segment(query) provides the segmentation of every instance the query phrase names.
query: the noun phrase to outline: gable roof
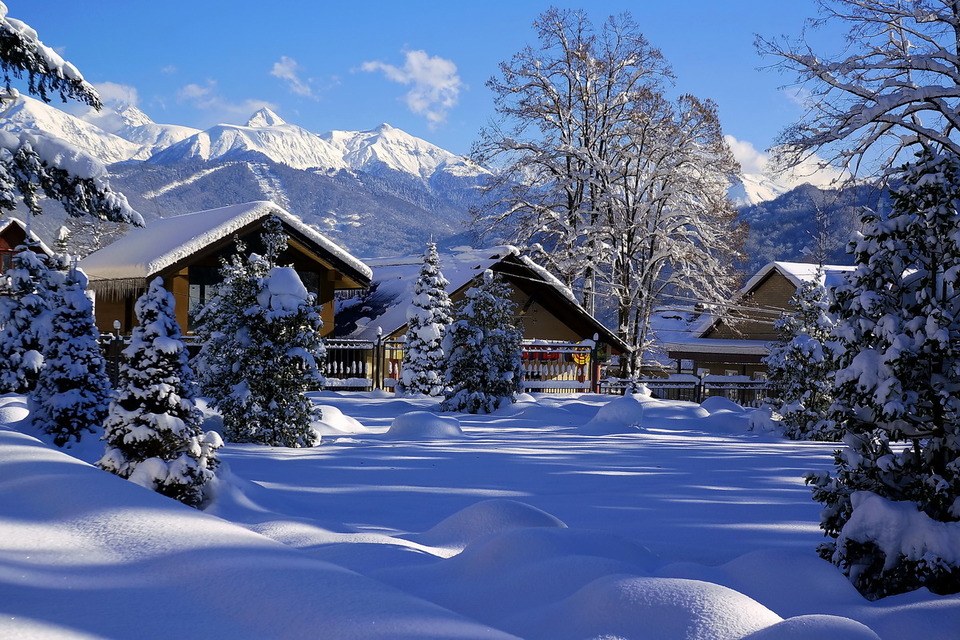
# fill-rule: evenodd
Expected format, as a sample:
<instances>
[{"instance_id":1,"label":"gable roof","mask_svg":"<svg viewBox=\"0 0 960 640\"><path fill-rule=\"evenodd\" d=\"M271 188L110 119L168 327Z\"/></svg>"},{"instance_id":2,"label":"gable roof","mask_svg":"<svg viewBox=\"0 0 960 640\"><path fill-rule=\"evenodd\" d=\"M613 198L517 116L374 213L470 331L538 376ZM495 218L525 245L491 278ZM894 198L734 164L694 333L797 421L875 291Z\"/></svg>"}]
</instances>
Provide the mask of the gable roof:
<instances>
[{"instance_id":1,"label":"gable roof","mask_svg":"<svg viewBox=\"0 0 960 640\"><path fill-rule=\"evenodd\" d=\"M449 283L447 290L451 295L467 288L475 278L488 269L502 273L507 279L539 286L555 303L563 305L565 319L590 327L590 334L596 333L606 342L622 352L629 350L626 344L585 310L577 301L570 289L548 271L525 256L516 247L505 245L482 249L459 248L440 254L440 270ZM380 329L385 336L395 334L406 326L406 314L422 262L422 255L367 259L363 260L375 271L370 291L367 295L338 301L336 335L343 338L374 339Z\"/></svg>"},{"instance_id":2,"label":"gable roof","mask_svg":"<svg viewBox=\"0 0 960 640\"><path fill-rule=\"evenodd\" d=\"M14 226L18 227L23 231L25 236L27 235L27 225L22 221L15 217L8 217L0 220L0 234L6 233L8 229ZM31 230L29 234L32 239L38 243L40 248L46 255L51 256L53 255L53 251Z\"/></svg>"},{"instance_id":3,"label":"gable roof","mask_svg":"<svg viewBox=\"0 0 960 640\"><path fill-rule=\"evenodd\" d=\"M369 282L372 275L370 268L338 245L272 202L256 201L204 211L159 219L142 228L135 229L122 238L84 258L79 264L92 280L145 280L181 263L216 243L229 238L243 229L270 216L276 216L290 229L307 241L325 252L335 268L362 286Z\"/></svg>"},{"instance_id":4,"label":"gable roof","mask_svg":"<svg viewBox=\"0 0 960 640\"><path fill-rule=\"evenodd\" d=\"M820 265L809 263L803 263L780 261L775 261L767 264L744 284L737 297L742 297L752 292L774 271L778 272L799 288L803 283L812 282L817 275L819 269L823 271L822 284L829 286L835 286L841 283L845 273L852 272L856 267L837 265Z\"/></svg>"},{"instance_id":5,"label":"gable roof","mask_svg":"<svg viewBox=\"0 0 960 640\"><path fill-rule=\"evenodd\" d=\"M735 304L756 291L774 273L779 273L795 286L799 288L802 284L813 281L820 269L823 274L823 284L829 287L841 284L845 274L854 270L854 266L834 265L820 265L809 263L803 263L780 261L775 261L767 264L748 280L733 298ZM706 313L692 324L690 330L691 337L699 339L712 328L715 323L721 319L721 315L713 313Z\"/></svg>"}]
</instances>

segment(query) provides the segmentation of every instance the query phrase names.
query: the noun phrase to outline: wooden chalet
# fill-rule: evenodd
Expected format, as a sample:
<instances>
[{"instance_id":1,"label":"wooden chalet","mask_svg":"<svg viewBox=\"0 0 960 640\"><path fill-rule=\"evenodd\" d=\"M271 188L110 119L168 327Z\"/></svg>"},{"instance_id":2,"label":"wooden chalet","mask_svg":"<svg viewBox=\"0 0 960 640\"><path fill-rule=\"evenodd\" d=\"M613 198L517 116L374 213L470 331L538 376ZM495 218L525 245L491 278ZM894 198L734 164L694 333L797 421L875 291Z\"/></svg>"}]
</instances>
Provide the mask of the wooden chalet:
<instances>
[{"instance_id":1,"label":"wooden chalet","mask_svg":"<svg viewBox=\"0 0 960 640\"><path fill-rule=\"evenodd\" d=\"M765 266L744 285L730 306L717 313L706 314L693 324L687 335L665 345L669 356L677 365L676 373L718 376L737 376L763 380L766 370L763 359L769 352L769 344L778 338L773 326L780 316L793 310L790 300L804 282L810 282L817 276L819 267L814 264L783 262L771 262ZM841 283L844 273L852 271L854 267L826 265L822 267L825 283L831 286Z\"/></svg>"},{"instance_id":2,"label":"wooden chalet","mask_svg":"<svg viewBox=\"0 0 960 640\"><path fill-rule=\"evenodd\" d=\"M13 256L16 252L17 247L21 246L27 238L27 225L17 218L9 217L0 221L0 274L4 273L11 268ZM52 255L52 251L34 233L30 232L32 239L37 243L34 250L48 257Z\"/></svg>"},{"instance_id":3,"label":"wooden chalet","mask_svg":"<svg viewBox=\"0 0 960 640\"><path fill-rule=\"evenodd\" d=\"M294 266L308 290L316 294L318 303L323 305L324 336L334 329L334 295L337 290L366 288L370 284L371 270L339 246L275 204L261 201L159 219L131 232L116 242L87 256L79 263L90 279L90 286L95 294L95 312L97 324L101 331L113 331L114 321L119 321L125 334L135 321L134 303L154 278L162 277L166 288L174 294L177 319L184 333L191 333L189 310L206 301L220 280L221 259L235 254L237 237L245 243L248 251L262 252L260 237L265 220L272 216L279 219L288 238L288 248L278 259L281 264Z\"/></svg>"},{"instance_id":4,"label":"wooden chalet","mask_svg":"<svg viewBox=\"0 0 960 640\"><path fill-rule=\"evenodd\" d=\"M570 290L550 273L509 245L485 249L466 249L440 254L440 269L449 283L448 293L454 303L464 298L468 289L476 285L486 269L499 274L509 286L517 314L516 321L523 331L524 345L522 354L526 387L530 389L571 390L596 390L599 384L601 363L611 356L627 353L630 349L626 344L578 304ZM385 386L390 387L399 372L407 323L406 316L422 261L421 255L364 260L374 270L373 282L368 290L338 301L335 336L346 345L368 343L384 344L384 356L353 355L365 361L350 365L350 370L376 370L380 365ZM328 368L335 369L337 356L331 356L328 342Z\"/></svg>"},{"instance_id":5,"label":"wooden chalet","mask_svg":"<svg viewBox=\"0 0 960 640\"><path fill-rule=\"evenodd\" d=\"M512 290L511 300L516 304L518 323L522 326L524 340L571 342L596 339L615 354L628 352L627 345L578 304L569 289L550 273L509 245L486 249L467 249L440 254L440 270L449 282L448 293L454 303L463 298L469 288L477 284L484 271L488 269L501 276ZM406 312L412 300L414 287L423 258L419 255L388 258L363 259L373 270L372 284L368 290L338 301L336 338L373 340L379 335L386 340L403 338L407 328Z\"/></svg>"}]
</instances>

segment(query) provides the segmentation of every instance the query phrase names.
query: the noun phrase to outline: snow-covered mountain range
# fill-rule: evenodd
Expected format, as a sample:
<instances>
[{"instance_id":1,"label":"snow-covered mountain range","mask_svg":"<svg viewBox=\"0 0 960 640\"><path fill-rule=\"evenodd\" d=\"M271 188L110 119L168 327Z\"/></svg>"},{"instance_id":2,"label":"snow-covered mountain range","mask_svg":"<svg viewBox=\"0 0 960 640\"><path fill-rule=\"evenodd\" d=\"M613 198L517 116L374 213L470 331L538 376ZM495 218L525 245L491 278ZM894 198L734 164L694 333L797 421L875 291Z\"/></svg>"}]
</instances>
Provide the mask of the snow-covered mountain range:
<instances>
[{"instance_id":1,"label":"snow-covered mountain range","mask_svg":"<svg viewBox=\"0 0 960 640\"><path fill-rule=\"evenodd\" d=\"M108 110L81 118L25 96L0 119L0 128L11 130L39 130L68 142L108 165L111 182L147 220L255 200L272 200L360 256L394 255L421 252L426 241L433 239L445 248L472 242L468 226L470 208L478 202L478 186L488 173L473 162L385 123L366 131L333 130L320 135L288 122L269 109L258 110L244 125L220 124L203 131L178 125L158 124L134 106ZM760 256L783 260L801 259L798 228L807 229L814 207L805 192L765 176L748 174L731 189L731 196L741 208L742 217L754 230L747 245L755 262ZM34 228L45 241L53 242L66 216L54 205L34 221ZM789 215L769 215L789 206ZM775 221L783 216L791 221L787 226Z\"/></svg>"},{"instance_id":2,"label":"snow-covered mountain range","mask_svg":"<svg viewBox=\"0 0 960 640\"><path fill-rule=\"evenodd\" d=\"M465 232L469 205L475 201L477 185L487 172L472 162L384 123L369 131L332 131L321 135L285 121L269 109L258 110L245 125L220 124L203 131L182 126L157 124L136 107L127 107L85 120L26 96L7 113L0 126L10 130L41 130L80 148L108 166L113 187L123 192L146 220L253 200L271 199L362 256L422 251L423 243L432 238L443 243L460 243ZM38 233L52 240L64 218L54 208L35 223Z\"/></svg>"}]
</instances>

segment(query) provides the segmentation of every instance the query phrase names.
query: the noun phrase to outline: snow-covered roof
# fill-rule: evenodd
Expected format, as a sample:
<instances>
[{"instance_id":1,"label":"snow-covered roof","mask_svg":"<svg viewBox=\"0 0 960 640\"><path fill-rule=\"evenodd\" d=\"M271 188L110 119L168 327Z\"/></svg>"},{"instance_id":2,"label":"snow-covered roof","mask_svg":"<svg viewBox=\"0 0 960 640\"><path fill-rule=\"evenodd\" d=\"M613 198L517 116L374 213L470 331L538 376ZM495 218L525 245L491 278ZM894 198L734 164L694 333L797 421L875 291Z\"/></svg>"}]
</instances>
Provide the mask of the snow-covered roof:
<instances>
[{"instance_id":1,"label":"snow-covered roof","mask_svg":"<svg viewBox=\"0 0 960 640\"><path fill-rule=\"evenodd\" d=\"M756 274L748 280L741 290L740 295L745 295L750 292L774 270L778 271L797 287L806 282L812 282L817 275L819 269L823 271L823 283L830 286L840 283L844 274L853 271L856 267L839 265L820 265L809 263L803 263L780 261L776 261L767 264Z\"/></svg>"},{"instance_id":2,"label":"snow-covered roof","mask_svg":"<svg viewBox=\"0 0 960 640\"><path fill-rule=\"evenodd\" d=\"M24 222L17 218L13 217L8 217L0 220L0 235L8 228L14 225L19 226L24 232L26 235L27 226ZM53 255L53 251L34 233L31 230L30 236L34 241L38 243L43 252L49 256Z\"/></svg>"},{"instance_id":3,"label":"snow-covered roof","mask_svg":"<svg viewBox=\"0 0 960 640\"><path fill-rule=\"evenodd\" d=\"M248 225L272 214L368 281L372 274L370 268L338 245L272 202L256 201L199 212L168 217L151 222L146 227L133 230L121 239L89 255L79 263L92 280L141 279L150 277L203 250L215 242L231 236Z\"/></svg>"},{"instance_id":4,"label":"snow-covered roof","mask_svg":"<svg viewBox=\"0 0 960 640\"><path fill-rule=\"evenodd\" d=\"M339 302L336 315L338 323L338 337L374 340L380 328L385 335L391 335L403 328L407 321L406 312L413 295L413 291L422 261L421 255L363 259L374 271L370 295L364 297L358 296ZM604 335L604 340L624 350L626 346L579 305L570 289L548 271L525 256L516 247L506 245L480 249L460 247L440 255L440 269L450 284L447 289L450 294L465 289L476 276L509 258L524 267L532 280L548 287L569 303L571 312L582 316L596 326L597 332ZM520 276L510 274L507 278ZM360 309L356 305L366 305Z\"/></svg>"},{"instance_id":5,"label":"snow-covered roof","mask_svg":"<svg viewBox=\"0 0 960 640\"><path fill-rule=\"evenodd\" d=\"M413 294L413 290L422 262L422 255L364 258L365 263L373 269L374 277L371 286L374 290L377 309L370 309L370 316L362 316L357 319L355 328L341 338L374 339L379 328L388 336L406 325L406 311ZM449 283L448 293L452 293L466 286L472 279L509 255L519 255L519 250L510 246L500 246L485 249L460 248L440 255L440 269ZM357 302L357 297L340 303L345 309Z\"/></svg>"},{"instance_id":6,"label":"snow-covered roof","mask_svg":"<svg viewBox=\"0 0 960 640\"><path fill-rule=\"evenodd\" d=\"M766 356L769 352L769 343L765 341L750 340L691 338L692 339L665 343L664 346L669 353L701 353L724 354L755 355Z\"/></svg>"}]
</instances>

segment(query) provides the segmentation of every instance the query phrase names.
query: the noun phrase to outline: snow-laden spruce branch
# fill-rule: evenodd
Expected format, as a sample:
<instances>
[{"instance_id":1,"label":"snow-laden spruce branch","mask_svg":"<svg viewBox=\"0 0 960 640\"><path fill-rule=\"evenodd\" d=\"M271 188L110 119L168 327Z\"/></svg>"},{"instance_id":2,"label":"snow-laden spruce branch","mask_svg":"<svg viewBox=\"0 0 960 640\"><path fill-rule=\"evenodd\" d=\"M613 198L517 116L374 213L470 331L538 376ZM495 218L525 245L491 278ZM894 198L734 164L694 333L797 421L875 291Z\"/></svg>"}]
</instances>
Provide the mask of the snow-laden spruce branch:
<instances>
[{"instance_id":1,"label":"snow-laden spruce branch","mask_svg":"<svg viewBox=\"0 0 960 640\"><path fill-rule=\"evenodd\" d=\"M26 76L30 93L37 95L45 102L49 102L49 93L57 94L65 102L69 99L77 100L99 110L103 105L96 90L85 80L77 68L41 42L36 31L21 21L8 16L6 4L0 3L0 68L3 72L7 97L16 97L16 91L11 86L11 75L18 80Z\"/></svg>"},{"instance_id":2,"label":"snow-laden spruce branch","mask_svg":"<svg viewBox=\"0 0 960 640\"><path fill-rule=\"evenodd\" d=\"M107 180L105 167L91 156L38 130L17 133L3 132L0 136L0 210L14 210L21 201L32 214L42 214L41 198L59 201L70 216L89 216L107 220L143 225L142 217L130 207L124 196L111 190ZM6 6L0 3L0 69L3 73L3 88L0 92L0 110L19 99L18 90L12 86L14 79L25 79L29 92L48 102L54 94L65 102L70 98L99 109L103 105L93 86L86 82L76 68L40 41L35 30L24 23L8 16Z\"/></svg>"}]
</instances>

